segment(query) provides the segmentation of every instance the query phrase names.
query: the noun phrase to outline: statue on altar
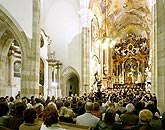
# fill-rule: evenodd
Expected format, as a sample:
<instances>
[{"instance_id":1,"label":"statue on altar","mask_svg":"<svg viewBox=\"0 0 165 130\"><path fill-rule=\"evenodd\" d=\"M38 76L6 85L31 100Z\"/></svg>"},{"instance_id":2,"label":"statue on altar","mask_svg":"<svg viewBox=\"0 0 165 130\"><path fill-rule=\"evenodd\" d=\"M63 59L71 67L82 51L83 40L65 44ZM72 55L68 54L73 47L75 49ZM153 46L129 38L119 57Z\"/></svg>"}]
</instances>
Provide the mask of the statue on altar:
<instances>
[{"instance_id":1,"label":"statue on altar","mask_svg":"<svg viewBox=\"0 0 165 130\"><path fill-rule=\"evenodd\" d=\"M142 76L141 72L138 72L138 74L137 83L141 83L142 81Z\"/></svg>"},{"instance_id":2,"label":"statue on altar","mask_svg":"<svg viewBox=\"0 0 165 130\"><path fill-rule=\"evenodd\" d=\"M145 74L146 80L147 82L151 82L151 73L148 67L145 69Z\"/></svg>"},{"instance_id":3,"label":"statue on altar","mask_svg":"<svg viewBox=\"0 0 165 130\"><path fill-rule=\"evenodd\" d=\"M121 72L119 75L119 83L124 83L124 76L122 76Z\"/></svg>"}]
</instances>

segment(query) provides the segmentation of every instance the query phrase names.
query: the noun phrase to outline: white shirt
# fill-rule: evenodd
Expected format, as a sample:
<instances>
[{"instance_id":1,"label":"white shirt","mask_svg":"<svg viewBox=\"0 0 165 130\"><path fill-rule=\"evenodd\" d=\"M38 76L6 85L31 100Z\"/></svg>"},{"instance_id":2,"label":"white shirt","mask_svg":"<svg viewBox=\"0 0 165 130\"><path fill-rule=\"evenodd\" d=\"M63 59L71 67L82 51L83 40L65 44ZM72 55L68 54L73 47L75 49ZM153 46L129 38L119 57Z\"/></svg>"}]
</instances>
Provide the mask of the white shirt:
<instances>
[{"instance_id":1,"label":"white shirt","mask_svg":"<svg viewBox=\"0 0 165 130\"><path fill-rule=\"evenodd\" d=\"M84 114L77 117L76 120L76 124L86 126L96 126L100 119L99 118L95 116L90 113L84 113Z\"/></svg>"}]
</instances>

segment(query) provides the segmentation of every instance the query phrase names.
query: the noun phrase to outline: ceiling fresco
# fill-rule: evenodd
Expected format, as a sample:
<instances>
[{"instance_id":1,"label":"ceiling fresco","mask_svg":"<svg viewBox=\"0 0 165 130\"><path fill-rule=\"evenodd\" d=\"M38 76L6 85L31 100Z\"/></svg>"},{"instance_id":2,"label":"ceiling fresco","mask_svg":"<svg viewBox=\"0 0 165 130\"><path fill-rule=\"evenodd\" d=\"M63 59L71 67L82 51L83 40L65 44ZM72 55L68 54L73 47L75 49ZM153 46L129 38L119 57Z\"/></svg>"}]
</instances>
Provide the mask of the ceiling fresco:
<instances>
[{"instance_id":1,"label":"ceiling fresco","mask_svg":"<svg viewBox=\"0 0 165 130\"><path fill-rule=\"evenodd\" d=\"M142 36L147 38L148 39L150 38L151 26L151 14L149 5L147 1L148 0L93 0L92 4L90 4L90 8L95 14L98 18L99 22L100 34L101 37L106 31L106 34L110 37L114 39L126 38L127 34L132 33L132 32L136 35L142 35Z\"/></svg>"}]
</instances>

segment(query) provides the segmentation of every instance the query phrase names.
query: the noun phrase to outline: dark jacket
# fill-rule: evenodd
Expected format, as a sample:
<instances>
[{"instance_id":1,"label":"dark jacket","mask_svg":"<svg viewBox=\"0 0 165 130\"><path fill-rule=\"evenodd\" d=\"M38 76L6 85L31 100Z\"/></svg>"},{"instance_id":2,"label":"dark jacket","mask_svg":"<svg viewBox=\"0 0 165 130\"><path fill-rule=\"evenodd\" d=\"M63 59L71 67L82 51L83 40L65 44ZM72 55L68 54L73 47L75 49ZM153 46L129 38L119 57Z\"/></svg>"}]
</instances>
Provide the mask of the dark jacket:
<instances>
[{"instance_id":1,"label":"dark jacket","mask_svg":"<svg viewBox=\"0 0 165 130\"><path fill-rule=\"evenodd\" d=\"M7 115L0 117L0 126L4 126L7 127L10 119L12 117L10 115Z\"/></svg>"},{"instance_id":2,"label":"dark jacket","mask_svg":"<svg viewBox=\"0 0 165 130\"><path fill-rule=\"evenodd\" d=\"M161 129L157 129L153 127L148 124L140 124L135 126L134 126L130 129L133 130L159 130Z\"/></svg>"},{"instance_id":3,"label":"dark jacket","mask_svg":"<svg viewBox=\"0 0 165 130\"><path fill-rule=\"evenodd\" d=\"M122 126L122 123L120 122L115 122L109 125L102 121L99 121L95 128L93 129L96 130L121 130Z\"/></svg>"},{"instance_id":4,"label":"dark jacket","mask_svg":"<svg viewBox=\"0 0 165 130\"><path fill-rule=\"evenodd\" d=\"M1 126L0 126L0 130L13 130L8 128L7 127Z\"/></svg>"}]
</instances>

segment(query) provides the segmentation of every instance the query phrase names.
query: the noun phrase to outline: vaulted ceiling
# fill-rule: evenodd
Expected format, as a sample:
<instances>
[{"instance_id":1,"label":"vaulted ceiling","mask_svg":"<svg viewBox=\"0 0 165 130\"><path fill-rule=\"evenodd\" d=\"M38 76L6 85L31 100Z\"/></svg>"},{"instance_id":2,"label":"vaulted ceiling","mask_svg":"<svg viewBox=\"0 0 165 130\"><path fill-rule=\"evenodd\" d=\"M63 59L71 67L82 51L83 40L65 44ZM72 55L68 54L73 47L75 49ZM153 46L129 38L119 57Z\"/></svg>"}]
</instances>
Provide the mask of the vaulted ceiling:
<instances>
[{"instance_id":1,"label":"vaulted ceiling","mask_svg":"<svg viewBox=\"0 0 165 130\"><path fill-rule=\"evenodd\" d=\"M133 33L138 36L142 35L142 36L148 38L146 39L150 39L151 29L151 13L149 5L150 4L146 1L148 0L113 0L94 0L96 1L91 1L90 8L98 18L99 22L98 21L99 25L101 31L102 30L100 35L104 35L102 34L106 32L106 34L110 37L114 39L122 39L126 38L127 34L132 33Z\"/></svg>"}]
</instances>

